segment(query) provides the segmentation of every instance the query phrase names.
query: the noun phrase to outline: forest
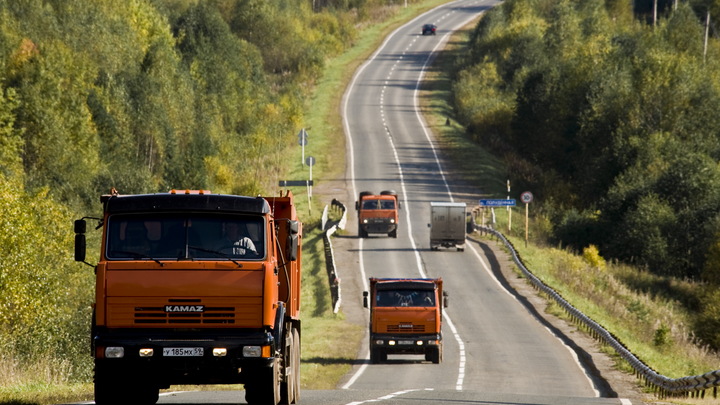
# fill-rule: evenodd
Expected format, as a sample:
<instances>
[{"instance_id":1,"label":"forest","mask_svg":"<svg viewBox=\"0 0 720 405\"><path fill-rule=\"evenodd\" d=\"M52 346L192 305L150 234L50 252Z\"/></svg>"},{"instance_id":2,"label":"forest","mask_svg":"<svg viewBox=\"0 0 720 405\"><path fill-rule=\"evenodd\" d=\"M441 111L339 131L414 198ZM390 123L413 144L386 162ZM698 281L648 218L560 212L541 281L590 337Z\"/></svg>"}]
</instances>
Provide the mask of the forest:
<instances>
[{"instance_id":1,"label":"forest","mask_svg":"<svg viewBox=\"0 0 720 405\"><path fill-rule=\"evenodd\" d=\"M687 305L700 315L695 334L716 349L720 348L717 287L720 283L720 57L716 19L720 17L720 1L659 1L656 15L652 13L652 1L634 3L618 0L508 0L488 13L475 28L469 41L470 53L458 61L454 79L454 101L458 115L474 140L501 156L508 168L508 176L522 189L532 190L538 201L536 211L546 224L549 244L579 251L592 245L606 258L634 265L656 275L695 282L701 293Z\"/></svg>"},{"instance_id":2,"label":"forest","mask_svg":"<svg viewBox=\"0 0 720 405\"><path fill-rule=\"evenodd\" d=\"M0 264L0 379L6 387L38 378L45 383L91 381L92 367L88 351L90 318L94 287L92 269L72 260L72 219L100 213L99 196L114 187L124 194L167 191L173 188L209 189L216 193L249 195L272 191L288 165L288 149L294 146L313 87L327 60L352 46L358 27L373 21L375 14L397 2L381 0L298 1L294 0L11 0L0 2Z\"/></svg>"},{"instance_id":3,"label":"forest","mask_svg":"<svg viewBox=\"0 0 720 405\"><path fill-rule=\"evenodd\" d=\"M360 28L376 21L384 8L405 0L9 0L0 2L0 379L9 386L32 374L49 383L91 381L92 366L87 351L94 279L91 268L72 261L72 220L99 211L98 196L114 187L124 193L161 192L177 187L250 195L269 191L287 169L289 148L296 147L296 134L310 105L313 87L328 59L352 47ZM720 56L715 19L720 17L718 0L660 1L655 21L650 0L507 0L482 17L469 41L470 51L456 63L454 100L457 115L474 139L503 158L516 188L531 188L540 207L536 215L546 220L551 243L579 250L594 244L605 257L634 264L657 274L693 280L707 287L695 305L704 316L698 335L718 348L720 264L720 117ZM704 43L707 17L710 41Z\"/></svg>"}]
</instances>

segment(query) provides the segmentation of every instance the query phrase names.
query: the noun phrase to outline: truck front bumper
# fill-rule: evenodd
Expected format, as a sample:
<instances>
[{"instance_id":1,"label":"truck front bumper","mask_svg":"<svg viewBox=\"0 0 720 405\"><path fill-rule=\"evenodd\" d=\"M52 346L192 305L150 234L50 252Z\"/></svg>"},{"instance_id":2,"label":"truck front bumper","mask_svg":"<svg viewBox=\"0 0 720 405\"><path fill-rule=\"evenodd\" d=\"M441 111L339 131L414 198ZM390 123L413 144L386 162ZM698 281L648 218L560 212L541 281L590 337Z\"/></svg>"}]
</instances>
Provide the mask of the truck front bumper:
<instances>
[{"instance_id":1,"label":"truck front bumper","mask_svg":"<svg viewBox=\"0 0 720 405\"><path fill-rule=\"evenodd\" d=\"M389 218L365 218L360 224L363 230L368 233L389 233L394 231L397 229L397 225L394 221Z\"/></svg>"},{"instance_id":2,"label":"truck front bumper","mask_svg":"<svg viewBox=\"0 0 720 405\"><path fill-rule=\"evenodd\" d=\"M253 371L263 367L270 367L275 359L276 352L274 338L270 333L263 331L201 331L173 333L165 330L153 331L112 331L108 330L96 334L93 339L93 349L95 360L96 374L147 376L161 386L167 386L175 384L231 384L244 383Z\"/></svg>"},{"instance_id":3,"label":"truck front bumper","mask_svg":"<svg viewBox=\"0 0 720 405\"><path fill-rule=\"evenodd\" d=\"M371 348L382 348L384 352L391 354L393 353L408 354L426 354L430 349L436 348L442 344L442 338L441 334L406 335L392 334L371 334L370 343Z\"/></svg>"}]
</instances>

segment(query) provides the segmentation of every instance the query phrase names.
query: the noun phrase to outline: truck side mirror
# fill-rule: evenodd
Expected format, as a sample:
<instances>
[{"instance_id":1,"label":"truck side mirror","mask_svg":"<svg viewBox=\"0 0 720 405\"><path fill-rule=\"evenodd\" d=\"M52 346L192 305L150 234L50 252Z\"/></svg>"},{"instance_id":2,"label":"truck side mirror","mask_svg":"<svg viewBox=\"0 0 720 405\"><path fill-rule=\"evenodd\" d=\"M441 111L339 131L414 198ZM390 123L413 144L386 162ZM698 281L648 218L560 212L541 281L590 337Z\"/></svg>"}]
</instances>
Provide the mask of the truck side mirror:
<instances>
[{"instance_id":1,"label":"truck side mirror","mask_svg":"<svg viewBox=\"0 0 720 405\"><path fill-rule=\"evenodd\" d=\"M359 201L356 201L355 204L355 209L358 210L359 210Z\"/></svg>"},{"instance_id":2,"label":"truck side mirror","mask_svg":"<svg viewBox=\"0 0 720 405\"><path fill-rule=\"evenodd\" d=\"M364 308L368 308L369 303L368 302L368 298L369 294L368 291L363 291L363 306Z\"/></svg>"},{"instance_id":3,"label":"truck side mirror","mask_svg":"<svg viewBox=\"0 0 720 405\"><path fill-rule=\"evenodd\" d=\"M294 261L298 259L298 255L299 235L298 237L299 229L299 224L297 220L292 220L288 222L288 250L287 254L290 261Z\"/></svg>"},{"instance_id":4,"label":"truck side mirror","mask_svg":"<svg viewBox=\"0 0 720 405\"><path fill-rule=\"evenodd\" d=\"M74 220L75 244L74 255L75 261L84 262L86 257L86 238L85 234L86 230L86 222L84 219Z\"/></svg>"},{"instance_id":5,"label":"truck side mirror","mask_svg":"<svg viewBox=\"0 0 720 405\"><path fill-rule=\"evenodd\" d=\"M74 232L77 234L82 234L86 233L86 229L87 227L86 222L84 219L74 220Z\"/></svg>"},{"instance_id":6,"label":"truck side mirror","mask_svg":"<svg viewBox=\"0 0 720 405\"><path fill-rule=\"evenodd\" d=\"M449 295L447 291L443 291L443 307L445 308L449 307L448 306Z\"/></svg>"},{"instance_id":7,"label":"truck side mirror","mask_svg":"<svg viewBox=\"0 0 720 405\"><path fill-rule=\"evenodd\" d=\"M74 257L75 261L84 262L86 257L86 238L84 234L75 234L75 242Z\"/></svg>"}]
</instances>

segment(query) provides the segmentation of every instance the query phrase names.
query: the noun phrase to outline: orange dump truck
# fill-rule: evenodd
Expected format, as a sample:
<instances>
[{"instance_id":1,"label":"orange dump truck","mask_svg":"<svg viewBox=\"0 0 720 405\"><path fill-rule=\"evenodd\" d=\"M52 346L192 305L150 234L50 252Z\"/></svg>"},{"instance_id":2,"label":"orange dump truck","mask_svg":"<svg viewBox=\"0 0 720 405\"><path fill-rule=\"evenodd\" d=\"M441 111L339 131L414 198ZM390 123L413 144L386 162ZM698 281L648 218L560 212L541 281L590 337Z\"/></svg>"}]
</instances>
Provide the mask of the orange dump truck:
<instances>
[{"instance_id":1,"label":"orange dump truck","mask_svg":"<svg viewBox=\"0 0 720 405\"><path fill-rule=\"evenodd\" d=\"M297 403L299 397L301 244L302 225L297 216L292 194L288 192L277 197L250 197L212 194L206 191L172 191L168 193L137 195L119 195L114 192L100 197L104 212L101 218L86 217L75 222L75 260L85 262L87 219L92 220L102 232L99 259L96 267L96 297L92 319L91 342L94 364L95 403L100 404L153 404L158 400L159 390L175 384L245 384L245 400L251 404Z\"/></svg>"},{"instance_id":2,"label":"orange dump truck","mask_svg":"<svg viewBox=\"0 0 720 405\"><path fill-rule=\"evenodd\" d=\"M359 198L356 202L355 207L358 212L358 237L365 238L371 233L379 233L386 234L390 237L397 238L398 216L398 210L400 206L396 192L391 190L384 190L378 196L369 191L364 191L359 194Z\"/></svg>"},{"instance_id":3,"label":"orange dump truck","mask_svg":"<svg viewBox=\"0 0 720 405\"><path fill-rule=\"evenodd\" d=\"M370 363L379 363L387 360L387 354L425 354L425 360L440 363L442 359L442 308L447 307L447 293L442 290L442 279L369 278L370 290L363 293L363 305L370 310Z\"/></svg>"}]
</instances>

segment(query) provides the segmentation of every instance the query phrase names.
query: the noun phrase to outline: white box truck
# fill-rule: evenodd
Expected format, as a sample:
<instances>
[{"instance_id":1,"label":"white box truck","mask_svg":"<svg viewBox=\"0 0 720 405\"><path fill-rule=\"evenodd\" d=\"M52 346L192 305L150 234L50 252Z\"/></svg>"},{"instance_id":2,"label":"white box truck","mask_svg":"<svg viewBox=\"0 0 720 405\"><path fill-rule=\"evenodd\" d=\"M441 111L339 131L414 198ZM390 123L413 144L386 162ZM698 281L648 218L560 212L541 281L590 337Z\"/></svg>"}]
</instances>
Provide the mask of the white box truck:
<instances>
[{"instance_id":1,"label":"white box truck","mask_svg":"<svg viewBox=\"0 0 720 405\"><path fill-rule=\"evenodd\" d=\"M431 202L430 242L430 246L432 250L437 250L441 247L451 248L455 248L459 251L463 251L465 242L467 226L466 213L466 203L442 202Z\"/></svg>"}]
</instances>

